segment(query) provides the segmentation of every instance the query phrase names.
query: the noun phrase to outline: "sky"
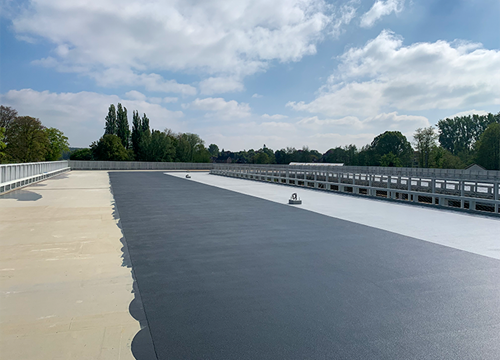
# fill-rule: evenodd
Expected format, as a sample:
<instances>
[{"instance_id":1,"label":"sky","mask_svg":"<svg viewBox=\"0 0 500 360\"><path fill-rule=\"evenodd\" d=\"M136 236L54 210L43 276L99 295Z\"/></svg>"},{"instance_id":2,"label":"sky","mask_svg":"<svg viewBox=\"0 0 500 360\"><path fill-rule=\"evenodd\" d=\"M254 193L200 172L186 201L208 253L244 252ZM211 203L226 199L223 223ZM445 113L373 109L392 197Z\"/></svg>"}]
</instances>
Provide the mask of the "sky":
<instances>
[{"instance_id":1,"label":"sky","mask_svg":"<svg viewBox=\"0 0 500 360\"><path fill-rule=\"evenodd\" d=\"M103 136L105 119L110 104L122 103L128 110L130 123L133 109L148 115L152 129L199 134L207 145L214 143L221 149L235 151L261 148L264 144L271 149L306 146L324 152L337 146L369 144L375 136L387 130L400 131L411 141L415 129L434 125L441 119L457 115L495 113L500 112L500 0L355 0L337 1L315 0L98 0L0 0L0 104L15 108L19 114L39 118L45 126L61 129L73 147L86 147Z\"/></svg>"}]
</instances>

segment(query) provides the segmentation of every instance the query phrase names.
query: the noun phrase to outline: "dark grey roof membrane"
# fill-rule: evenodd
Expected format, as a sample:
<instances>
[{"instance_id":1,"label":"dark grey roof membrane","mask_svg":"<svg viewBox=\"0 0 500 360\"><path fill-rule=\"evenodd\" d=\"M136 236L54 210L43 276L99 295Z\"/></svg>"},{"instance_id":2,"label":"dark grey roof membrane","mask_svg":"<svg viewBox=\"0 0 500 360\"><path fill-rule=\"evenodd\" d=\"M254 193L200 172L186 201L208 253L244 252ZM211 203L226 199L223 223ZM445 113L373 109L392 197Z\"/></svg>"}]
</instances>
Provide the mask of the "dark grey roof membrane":
<instances>
[{"instance_id":1,"label":"dark grey roof membrane","mask_svg":"<svg viewBox=\"0 0 500 360\"><path fill-rule=\"evenodd\" d=\"M280 204L179 178L153 172L110 172L112 187L155 350L158 359L392 359L498 359L500 350L500 261L362 225L321 215L284 204ZM137 359L149 359L148 337L141 331L131 347Z\"/></svg>"}]
</instances>

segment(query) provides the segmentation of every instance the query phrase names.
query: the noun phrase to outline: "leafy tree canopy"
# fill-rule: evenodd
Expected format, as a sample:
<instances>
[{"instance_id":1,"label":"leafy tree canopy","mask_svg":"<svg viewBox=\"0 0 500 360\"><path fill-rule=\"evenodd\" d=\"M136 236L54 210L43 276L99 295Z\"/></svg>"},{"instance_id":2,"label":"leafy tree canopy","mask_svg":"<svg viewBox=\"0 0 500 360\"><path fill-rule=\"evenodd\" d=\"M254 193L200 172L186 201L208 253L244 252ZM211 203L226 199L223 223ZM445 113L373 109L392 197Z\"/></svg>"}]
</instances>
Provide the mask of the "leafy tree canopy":
<instances>
[{"instance_id":1,"label":"leafy tree canopy","mask_svg":"<svg viewBox=\"0 0 500 360\"><path fill-rule=\"evenodd\" d=\"M0 128L0 163L2 163L6 157L4 150L6 147L6 145L4 141L5 133L5 128L1 127Z\"/></svg>"},{"instance_id":2,"label":"leafy tree canopy","mask_svg":"<svg viewBox=\"0 0 500 360\"><path fill-rule=\"evenodd\" d=\"M105 134L98 142L94 142L90 147L92 154L93 160L110 161L124 161L131 160L129 151L128 153L122 143L121 139L117 135Z\"/></svg>"},{"instance_id":3,"label":"leafy tree canopy","mask_svg":"<svg viewBox=\"0 0 500 360\"><path fill-rule=\"evenodd\" d=\"M429 167L434 168L457 169L461 169L465 168L465 164L459 157L453 154L447 150L436 146L431 151L429 159Z\"/></svg>"},{"instance_id":4,"label":"leafy tree canopy","mask_svg":"<svg viewBox=\"0 0 500 360\"><path fill-rule=\"evenodd\" d=\"M450 152L454 155L467 154L473 151L474 144L478 141L481 135L491 123L500 123L500 113L495 115L491 113L487 115L470 115L443 119L439 121L437 125L439 129L439 141L442 147Z\"/></svg>"},{"instance_id":5,"label":"leafy tree canopy","mask_svg":"<svg viewBox=\"0 0 500 360\"><path fill-rule=\"evenodd\" d=\"M373 152L375 162L380 164L382 156L392 153L397 158L399 159L400 166L411 166L412 147L405 136L400 131L387 131L375 137L370 147Z\"/></svg>"},{"instance_id":6,"label":"leafy tree canopy","mask_svg":"<svg viewBox=\"0 0 500 360\"><path fill-rule=\"evenodd\" d=\"M105 119L106 120L105 127L105 134L116 135L117 133L117 122L116 109L114 105L115 104L111 104L108 111L108 114Z\"/></svg>"},{"instance_id":7,"label":"leafy tree canopy","mask_svg":"<svg viewBox=\"0 0 500 360\"><path fill-rule=\"evenodd\" d=\"M91 149L87 148L83 148L85 149L78 149L74 151L70 154L70 160L92 160L92 153Z\"/></svg>"},{"instance_id":8,"label":"leafy tree canopy","mask_svg":"<svg viewBox=\"0 0 500 360\"><path fill-rule=\"evenodd\" d=\"M380 165L384 167L401 167L402 165L401 159L391 152L388 153L383 155L380 159Z\"/></svg>"},{"instance_id":9,"label":"leafy tree canopy","mask_svg":"<svg viewBox=\"0 0 500 360\"><path fill-rule=\"evenodd\" d=\"M163 132L157 130L153 130L150 134L142 138L140 145L141 151L141 160L145 161L162 162L172 162L175 155L175 150L171 140L167 134Z\"/></svg>"},{"instance_id":10,"label":"leafy tree canopy","mask_svg":"<svg viewBox=\"0 0 500 360\"><path fill-rule=\"evenodd\" d=\"M208 148L208 150L211 156L216 158L217 157L219 156L219 147L215 144L210 144Z\"/></svg>"},{"instance_id":11,"label":"leafy tree canopy","mask_svg":"<svg viewBox=\"0 0 500 360\"><path fill-rule=\"evenodd\" d=\"M127 149L129 146L129 142L130 132L127 114L127 109L120 104L122 103L118 103L116 117L116 134L121 140L123 146Z\"/></svg>"},{"instance_id":12,"label":"leafy tree canopy","mask_svg":"<svg viewBox=\"0 0 500 360\"><path fill-rule=\"evenodd\" d=\"M21 117L17 117L10 123L6 132L7 142L6 150L5 151L9 161L16 162L36 162L45 160L46 155L50 146L50 142L46 131L39 119L27 116L23 116Z\"/></svg>"},{"instance_id":13,"label":"leafy tree canopy","mask_svg":"<svg viewBox=\"0 0 500 360\"><path fill-rule=\"evenodd\" d=\"M0 128L5 128L3 129L7 130L10 124L18 115L17 111L14 109L10 107L1 105L0 108Z\"/></svg>"},{"instance_id":14,"label":"leafy tree canopy","mask_svg":"<svg viewBox=\"0 0 500 360\"><path fill-rule=\"evenodd\" d=\"M45 128L44 131L46 132L49 143L47 148L47 152L44 158L48 161L55 161L61 159L63 152L68 151L69 147L68 138L64 136L63 132L55 128Z\"/></svg>"},{"instance_id":15,"label":"leafy tree canopy","mask_svg":"<svg viewBox=\"0 0 500 360\"><path fill-rule=\"evenodd\" d=\"M431 152L436 146L436 141L438 136L435 132L433 127L426 128L420 128L415 131L414 138L414 142L415 148L417 152L419 167L429 167L429 160Z\"/></svg>"},{"instance_id":16,"label":"leafy tree canopy","mask_svg":"<svg viewBox=\"0 0 500 360\"><path fill-rule=\"evenodd\" d=\"M496 123L491 123L487 128L481 136L479 142L478 140L477 149L476 160L478 164L489 170L500 170L500 124Z\"/></svg>"}]
</instances>

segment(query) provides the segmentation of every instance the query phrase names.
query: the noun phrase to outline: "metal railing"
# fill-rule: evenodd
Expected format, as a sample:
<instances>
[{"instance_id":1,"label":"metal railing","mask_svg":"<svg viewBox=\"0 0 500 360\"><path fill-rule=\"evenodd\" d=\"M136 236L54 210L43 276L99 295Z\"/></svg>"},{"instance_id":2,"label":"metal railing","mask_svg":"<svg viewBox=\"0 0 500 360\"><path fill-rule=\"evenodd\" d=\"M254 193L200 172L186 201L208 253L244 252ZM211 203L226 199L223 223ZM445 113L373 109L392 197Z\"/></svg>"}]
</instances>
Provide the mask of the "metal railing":
<instances>
[{"instance_id":1,"label":"metal railing","mask_svg":"<svg viewBox=\"0 0 500 360\"><path fill-rule=\"evenodd\" d=\"M194 163L172 162L154 162L122 161L90 161L70 160L69 165L72 170L211 170L214 165L211 163Z\"/></svg>"},{"instance_id":2,"label":"metal railing","mask_svg":"<svg viewBox=\"0 0 500 360\"><path fill-rule=\"evenodd\" d=\"M220 164L206 163L154 162L93 161L79 161L63 161L0 165L0 194L47 178L65 171L74 170L208 170L212 174L283 184L336 192L438 206L463 209L467 211L481 211L498 215L500 206L500 171L408 168L378 167L291 165Z\"/></svg>"},{"instance_id":3,"label":"metal railing","mask_svg":"<svg viewBox=\"0 0 500 360\"><path fill-rule=\"evenodd\" d=\"M68 161L55 161L51 162L43 162L14 164L4 164L0 165L0 194L11 190L37 182L66 171L70 170L68 163Z\"/></svg>"},{"instance_id":4,"label":"metal railing","mask_svg":"<svg viewBox=\"0 0 500 360\"><path fill-rule=\"evenodd\" d=\"M415 203L474 211L486 212L498 215L500 204L500 171L481 171L438 169L390 168L377 167L301 166L273 165L215 164L211 174L290 185L329 191Z\"/></svg>"}]
</instances>

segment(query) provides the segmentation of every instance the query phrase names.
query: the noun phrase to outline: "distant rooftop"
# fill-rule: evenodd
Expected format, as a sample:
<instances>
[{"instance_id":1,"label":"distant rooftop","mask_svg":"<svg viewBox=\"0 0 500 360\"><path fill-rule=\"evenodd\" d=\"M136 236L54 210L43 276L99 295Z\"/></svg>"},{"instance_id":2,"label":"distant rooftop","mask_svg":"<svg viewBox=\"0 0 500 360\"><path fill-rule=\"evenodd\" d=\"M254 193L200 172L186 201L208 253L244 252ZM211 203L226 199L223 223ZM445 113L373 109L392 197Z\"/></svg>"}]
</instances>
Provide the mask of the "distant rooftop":
<instances>
[{"instance_id":1,"label":"distant rooftop","mask_svg":"<svg viewBox=\"0 0 500 360\"><path fill-rule=\"evenodd\" d=\"M288 164L292 166L331 166L344 166L344 164L342 163L306 163L292 162Z\"/></svg>"}]
</instances>

